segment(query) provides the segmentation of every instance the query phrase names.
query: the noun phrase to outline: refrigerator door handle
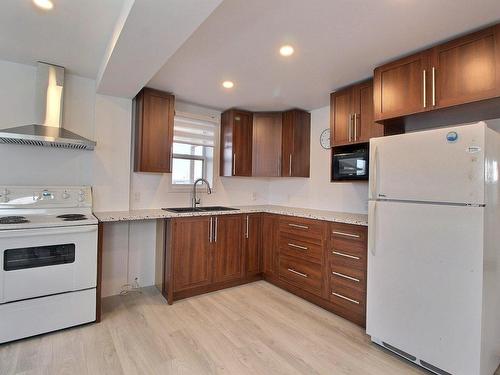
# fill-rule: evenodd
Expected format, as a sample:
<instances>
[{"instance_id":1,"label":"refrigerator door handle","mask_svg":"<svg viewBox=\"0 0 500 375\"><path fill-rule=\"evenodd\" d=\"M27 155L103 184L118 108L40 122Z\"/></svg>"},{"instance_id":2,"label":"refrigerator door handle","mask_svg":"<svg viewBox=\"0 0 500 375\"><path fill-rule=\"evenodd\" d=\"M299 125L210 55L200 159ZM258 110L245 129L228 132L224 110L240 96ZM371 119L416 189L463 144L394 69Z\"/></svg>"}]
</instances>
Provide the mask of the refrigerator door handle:
<instances>
[{"instance_id":1,"label":"refrigerator door handle","mask_svg":"<svg viewBox=\"0 0 500 375\"><path fill-rule=\"evenodd\" d=\"M370 220L368 228L368 248L371 254L374 256L376 255L375 243L376 227L376 216L375 218L376 212L377 203L375 200L370 207L369 218Z\"/></svg>"},{"instance_id":2,"label":"refrigerator door handle","mask_svg":"<svg viewBox=\"0 0 500 375\"><path fill-rule=\"evenodd\" d=\"M375 147L374 154L374 158L373 162L371 166L372 174L370 180L370 194L372 199L377 199L377 181L378 153L378 149L376 145Z\"/></svg>"}]
</instances>

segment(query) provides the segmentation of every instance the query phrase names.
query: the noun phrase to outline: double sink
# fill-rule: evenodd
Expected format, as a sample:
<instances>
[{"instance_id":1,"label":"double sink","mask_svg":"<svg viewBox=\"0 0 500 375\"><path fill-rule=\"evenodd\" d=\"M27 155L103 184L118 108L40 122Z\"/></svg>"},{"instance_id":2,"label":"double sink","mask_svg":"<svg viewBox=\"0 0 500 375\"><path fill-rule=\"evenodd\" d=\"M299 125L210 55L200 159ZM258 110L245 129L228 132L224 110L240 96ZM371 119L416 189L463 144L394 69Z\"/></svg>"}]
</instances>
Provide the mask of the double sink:
<instances>
[{"instance_id":1,"label":"double sink","mask_svg":"<svg viewBox=\"0 0 500 375\"><path fill-rule=\"evenodd\" d=\"M205 207L195 207L197 208L189 207L165 208L161 209L163 210L176 213L183 213L204 212L225 211L235 211L239 209L229 207L221 206L207 206Z\"/></svg>"}]
</instances>

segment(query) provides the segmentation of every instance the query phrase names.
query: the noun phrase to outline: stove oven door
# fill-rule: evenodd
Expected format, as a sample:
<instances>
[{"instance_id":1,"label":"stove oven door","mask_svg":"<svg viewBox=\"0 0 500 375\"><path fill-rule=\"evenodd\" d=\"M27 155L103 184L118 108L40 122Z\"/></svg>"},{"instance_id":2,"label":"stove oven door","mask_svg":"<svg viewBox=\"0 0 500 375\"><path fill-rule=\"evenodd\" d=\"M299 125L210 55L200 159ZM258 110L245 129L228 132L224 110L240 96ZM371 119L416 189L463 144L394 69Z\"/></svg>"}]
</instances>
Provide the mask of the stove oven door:
<instances>
[{"instance_id":1,"label":"stove oven door","mask_svg":"<svg viewBox=\"0 0 500 375\"><path fill-rule=\"evenodd\" d=\"M97 225L67 227L8 230L0 231L0 303L4 303L31 298L66 292L87 289L96 287L97 269Z\"/></svg>"}]
</instances>

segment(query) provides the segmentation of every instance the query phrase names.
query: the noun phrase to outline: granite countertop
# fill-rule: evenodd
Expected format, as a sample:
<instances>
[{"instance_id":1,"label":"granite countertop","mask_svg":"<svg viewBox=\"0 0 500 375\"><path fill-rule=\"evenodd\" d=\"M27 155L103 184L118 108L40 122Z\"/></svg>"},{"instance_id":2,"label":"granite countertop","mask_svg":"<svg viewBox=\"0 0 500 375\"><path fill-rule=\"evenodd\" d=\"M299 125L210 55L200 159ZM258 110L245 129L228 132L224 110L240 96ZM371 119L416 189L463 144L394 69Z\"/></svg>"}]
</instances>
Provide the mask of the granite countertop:
<instances>
[{"instance_id":1,"label":"granite countertop","mask_svg":"<svg viewBox=\"0 0 500 375\"><path fill-rule=\"evenodd\" d=\"M254 206L230 206L239 210L231 211L194 212L186 213L176 213L167 211L160 209L151 209L109 212L93 212L100 222L114 222L144 220L165 219L182 217L203 216L234 214L257 213L268 213L292 216L343 223L368 226L368 216L365 214L361 214L338 212L324 210L310 209L282 206L269 205L258 205Z\"/></svg>"}]
</instances>

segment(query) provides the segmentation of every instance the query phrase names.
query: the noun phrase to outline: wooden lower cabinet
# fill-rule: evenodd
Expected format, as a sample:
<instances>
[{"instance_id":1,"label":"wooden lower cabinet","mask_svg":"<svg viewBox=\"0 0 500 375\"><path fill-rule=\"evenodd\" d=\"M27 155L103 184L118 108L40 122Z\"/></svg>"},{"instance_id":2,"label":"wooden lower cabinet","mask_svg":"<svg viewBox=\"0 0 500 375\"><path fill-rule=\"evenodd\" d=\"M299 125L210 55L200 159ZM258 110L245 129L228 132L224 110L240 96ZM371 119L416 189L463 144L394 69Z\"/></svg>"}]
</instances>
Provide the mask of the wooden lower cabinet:
<instances>
[{"instance_id":1,"label":"wooden lower cabinet","mask_svg":"<svg viewBox=\"0 0 500 375\"><path fill-rule=\"evenodd\" d=\"M261 246L262 242L261 229L261 213L257 214L245 214L243 220L244 231L243 240L243 245L245 261L244 271L247 276L258 275L262 272L262 255Z\"/></svg>"},{"instance_id":2,"label":"wooden lower cabinet","mask_svg":"<svg viewBox=\"0 0 500 375\"><path fill-rule=\"evenodd\" d=\"M166 220L163 293L168 302L257 280L263 278L269 282L339 315L361 326L365 326L366 316L367 234L367 227L265 213L254 213L178 218Z\"/></svg>"}]
</instances>

